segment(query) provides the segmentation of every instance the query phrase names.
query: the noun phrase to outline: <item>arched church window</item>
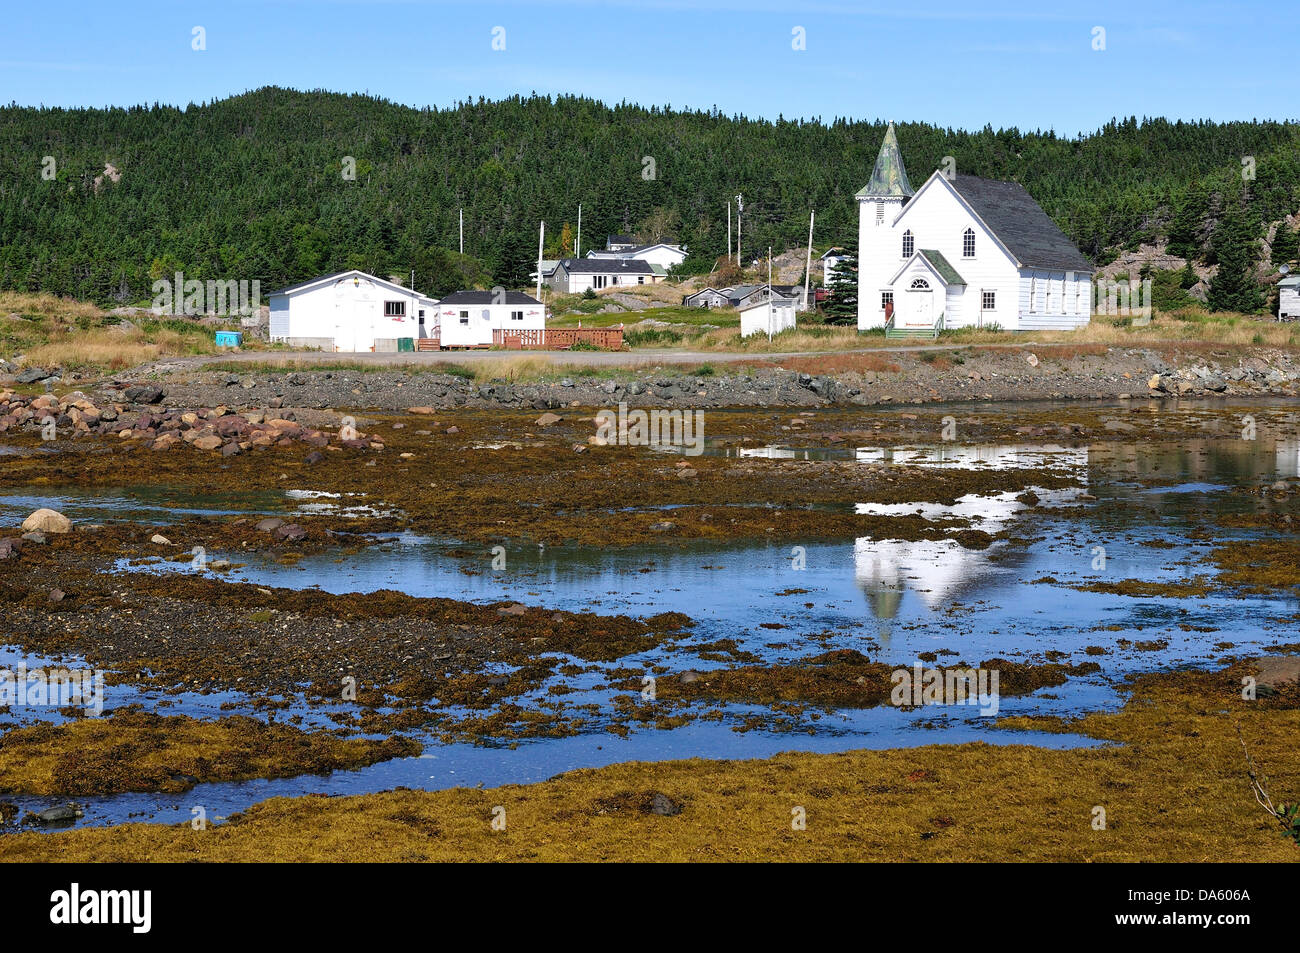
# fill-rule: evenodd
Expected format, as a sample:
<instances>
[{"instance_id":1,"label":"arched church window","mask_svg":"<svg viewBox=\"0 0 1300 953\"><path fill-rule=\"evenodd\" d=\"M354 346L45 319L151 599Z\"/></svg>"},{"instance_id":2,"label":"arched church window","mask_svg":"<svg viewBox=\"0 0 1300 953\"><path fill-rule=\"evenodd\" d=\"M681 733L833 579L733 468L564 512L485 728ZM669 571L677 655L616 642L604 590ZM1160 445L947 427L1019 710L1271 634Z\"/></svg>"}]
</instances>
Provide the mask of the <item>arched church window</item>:
<instances>
[{"instance_id":1,"label":"arched church window","mask_svg":"<svg viewBox=\"0 0 1300 953\"><path fill-rule=\"evenodd\" d=\"M906 258L911 256L914 252L914 237L909 229L903 234L902 241L902 256Z\"/></svg>"},{"instance_id":2,"label":"arched church window","mask_svg":"<svg viewBox=\"0 0 1300 953\"><path fill-rule=\"evenodd\" d=\"M972 258L975 256L975 234L972 228L967 228L963 233L963 257Z\"/></svg>"},{"instance_id":3,"label":"arched church window","mask_svg":"<svg viewBox=\"0 0 1300 953\"><path fill-rule=\"evenodd\" d=\"M930 284L923 278L918 277L913 280L910 285L911 290L925 291L930 290Z\"/></svg>"}]
</instances>

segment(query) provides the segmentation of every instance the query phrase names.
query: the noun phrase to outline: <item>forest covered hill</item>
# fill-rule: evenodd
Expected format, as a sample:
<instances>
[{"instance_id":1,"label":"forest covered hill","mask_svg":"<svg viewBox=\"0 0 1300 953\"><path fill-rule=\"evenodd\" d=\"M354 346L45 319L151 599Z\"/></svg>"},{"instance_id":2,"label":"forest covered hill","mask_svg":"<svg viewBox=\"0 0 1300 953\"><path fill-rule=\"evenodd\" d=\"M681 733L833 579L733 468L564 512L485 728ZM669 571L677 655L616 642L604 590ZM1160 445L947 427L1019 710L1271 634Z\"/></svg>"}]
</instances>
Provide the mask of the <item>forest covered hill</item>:
<instances>
[{"instance_id":1,"label":"forest covered hill","mask_svg":"<svg viewBox=\"0 0 1300 953\"><path fill-rule=\"evenodd\" d=\"M690 246L695 267L706 268L727 246L727 198L743 192L745 252L804 244L810 207L817 210L817 248L852 240L857 227L854 194L868 179L884 130L883 122L755 120L709 112L604 105L591 99L532 97L417 109L366 96L266 88L202 105L88 109L0 107L0 289L55 292L104 303L147 300L153 279L180 270L189 278L259 279L264 292L309 277L354 266L383 275L416 273L416 286L432 295L475 284L524 285L537 253L537 222L547 220L548 257L561 255L561 237L572 234L581 202L583 249L600 245L610 231L676 239ZM1079 138L990 127L970 132L901 121L897 128L910 179L917 186L950 155L959 172L1021 182L1091 259L1104 264L1123 248L1167 238L1173 253L1249 272L1264 253L1269 224L1300 211L1300 124L1268 121L1210 123L1128 118ZM1283 229L1271 253L1274 262L1295 258L1295 232ZM464 208L466 257L458 256L458 210Z\"/></svg>"}]
</instances>

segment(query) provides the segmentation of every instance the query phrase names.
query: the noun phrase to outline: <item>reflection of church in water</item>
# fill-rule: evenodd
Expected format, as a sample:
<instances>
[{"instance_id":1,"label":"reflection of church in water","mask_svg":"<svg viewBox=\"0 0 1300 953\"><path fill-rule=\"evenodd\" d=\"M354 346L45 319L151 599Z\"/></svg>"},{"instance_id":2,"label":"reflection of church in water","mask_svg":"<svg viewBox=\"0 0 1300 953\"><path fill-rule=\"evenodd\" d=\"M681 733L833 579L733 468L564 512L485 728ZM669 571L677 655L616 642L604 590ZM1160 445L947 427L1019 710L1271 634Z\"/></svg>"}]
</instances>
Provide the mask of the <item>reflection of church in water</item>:
<instances>
[{"instance_id":1,"label":"reflection of church in water","mask_svg":"<svg viewBox=\"0 0 1300 953\"><path fill-rule=\"evenodd\" d=\"M854 542L855 579L875 617L882 619L896 618L908 590L927 607L933 610L981 587L996 570L991 558L1005 545L995 540L987 550L966 549L953 539L905 541L862 537ZM909 449L861 448L856 459L869 463L920 466L949 466L974 469L1011 469L1053 467L1086 481L1089 452L1086 448L991 446L944 446ZM1024 491L1014 491L988 496L967 495L950 504L859 504L856 512L873 515L921 515L928 519L968 519L972 528L995 534L1017 520L1030 507L1015 498ZM1068 503L1081 489L1058 491L1034 490L1043 505Z\"/></svg>"}]
</instances>

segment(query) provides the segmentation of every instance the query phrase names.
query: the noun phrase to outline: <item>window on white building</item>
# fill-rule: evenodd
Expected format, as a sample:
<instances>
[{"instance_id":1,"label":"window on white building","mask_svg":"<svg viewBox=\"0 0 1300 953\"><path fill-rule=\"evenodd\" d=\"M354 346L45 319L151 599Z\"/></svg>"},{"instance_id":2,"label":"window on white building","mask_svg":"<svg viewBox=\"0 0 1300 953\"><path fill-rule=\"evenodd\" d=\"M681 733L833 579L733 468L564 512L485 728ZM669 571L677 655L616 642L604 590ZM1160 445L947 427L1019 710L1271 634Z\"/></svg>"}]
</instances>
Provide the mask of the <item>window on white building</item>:
<instances>
[{"instance_id":1,"label":"window on white building","mask_svg":"<svg viewBox=\"0 0 1300 953\"><path fill-rule=\"evenodd\" d=\"M883 291L881 294L881 309L886 310L893 302L893 291Z\"/></svg>"},{"instance_id":2,"label":"window on white building","mask_svg":"<svg viewBox=\"0 0 1300 953\"><path fill-rule=\"evenodd\" d=\"M469 325L469 310L463 310L459 312L459 323L462 325Z\"/></svg>"},{"instance_id":3,"label":"window on white building","mask_svg":"<svg viewBox=\"0 0 1300 953\"><path fill-rule=\"evenodd\" d=\"M517 321L522 321L524 317L524 311L511 311L511 319Z\"/></svg>"},{"instance_id":4,"label":"window on white building","mask_svg":"<svg viewBox=\"0 0 1300 953\"><path fill-rule=\"evenodd\" d=\"M384 301L384 313L386 317L405 317L406 313L406 301Z\"/></svg>"},{"instance_id":5,"label":"window on white building","mask_svg":"<svg viewBox=\"0 0 1300 953\"><path fill-rule=\"evenodd\" d=\"M907 258L911 256L914 252L914 237L909 229L903 234L902 241L902 257Z\"/></svg>"},{"instance_id":6,"label":"window on white building","mask_svg":"<svg viewBox=\"0 0 1300 953\"><path fill-rule=\"evenodd\" d=\"M883 202L876 202L876 224L879 225L883 224L884 218L884 206Z\"/></svg>"},{"instance_id":7,"label":"window on white building","mask_svg":"<svg viewBox=\"0 0 1300 953\"><path fill-rule=\"evenodd\" d=\"M981 291L981 309L988 311L995 310L996 306L996 291L985 289Z\"/></svg>"},{"instance_id":8,"label":"window on white building","mask_svg":"<svg viewBox=\"0 0 1300 953\"><path fill-rule=\"evenodd\" d=\"M963 257L972 259L975 255L975 234L972 228L967 228L963 233Z\"/></svg>"}]
</instances>

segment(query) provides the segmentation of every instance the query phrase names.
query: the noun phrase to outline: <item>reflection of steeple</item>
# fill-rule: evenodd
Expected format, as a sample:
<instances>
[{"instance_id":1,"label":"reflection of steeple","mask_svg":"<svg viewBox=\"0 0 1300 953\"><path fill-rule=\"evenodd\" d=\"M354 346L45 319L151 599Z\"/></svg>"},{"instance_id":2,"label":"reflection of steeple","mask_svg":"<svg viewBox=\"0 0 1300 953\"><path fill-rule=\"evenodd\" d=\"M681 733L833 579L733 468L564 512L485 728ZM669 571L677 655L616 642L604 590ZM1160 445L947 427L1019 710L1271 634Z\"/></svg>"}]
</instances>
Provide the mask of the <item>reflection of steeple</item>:
<instances>
[{"instance_id":1,"label":"reflection of steeple","mask_svg":"<svg viewBox=\"0 0 1300 953\"><path fill-rule=\"evenodd\" d=\"M978 587L995 571L989 557L1003 545L995 541L988 550L968 549L952 539L906 541L863 537L854 542L855 579L875 618L892 619L899 613L904 590L910 590L932 610L955 600L960 592ZM1014 469L1052 466L1086 478L1089 450L1048 446L1040 447L947 445L940 447L901 449L858 448L857 460L880 464L998 469ZM972 527L995 535L1025 513L1027 505L1019 500L1020 491L1010 490L992 495L967 494L951 504L927 503L857 503L857 513L881 516L921 514L927 520L967 519ZM1078 490L1036 490L1042 503L1067 503Z\"/></svg>"}]
</instances>

